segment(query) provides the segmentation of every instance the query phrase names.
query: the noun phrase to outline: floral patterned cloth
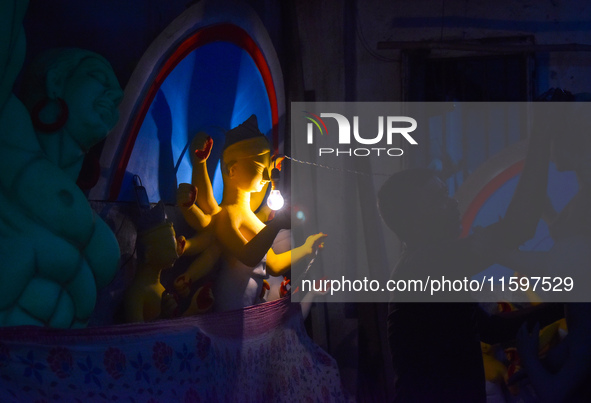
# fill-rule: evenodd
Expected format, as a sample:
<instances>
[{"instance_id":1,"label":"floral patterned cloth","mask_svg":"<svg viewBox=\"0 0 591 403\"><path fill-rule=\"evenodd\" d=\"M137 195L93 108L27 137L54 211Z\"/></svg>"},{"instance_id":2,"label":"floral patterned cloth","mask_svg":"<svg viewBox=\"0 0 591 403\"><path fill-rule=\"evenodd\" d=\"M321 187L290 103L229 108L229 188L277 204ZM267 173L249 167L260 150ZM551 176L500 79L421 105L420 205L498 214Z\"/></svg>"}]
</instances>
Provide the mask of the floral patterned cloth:
<instances>
[{"instance_id":1,"label":"floral patterned cloth","mask_svg":"<svg viewBox=\"0 0 591 403\"><path fill-rule=\"evenodd\" d=\"M133 324L75 330L62 330L31 327L0 328L0 402L87 402L91 401L128 402L259 402L263 401L334 402L350 400L343 394L336 362L309 338L304 328L299 306L286 298L241 310L145 324Z\"/></svg>"}]
</instances>

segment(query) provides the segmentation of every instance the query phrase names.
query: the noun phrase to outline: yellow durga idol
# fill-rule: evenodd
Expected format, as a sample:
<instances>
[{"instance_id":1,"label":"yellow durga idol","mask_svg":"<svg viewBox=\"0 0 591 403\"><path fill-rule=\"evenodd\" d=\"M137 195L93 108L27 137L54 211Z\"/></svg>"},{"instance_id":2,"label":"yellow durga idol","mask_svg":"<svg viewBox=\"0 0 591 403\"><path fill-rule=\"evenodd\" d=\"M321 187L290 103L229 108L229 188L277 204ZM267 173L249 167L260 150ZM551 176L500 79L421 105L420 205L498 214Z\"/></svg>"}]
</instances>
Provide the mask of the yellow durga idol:
<instances>
[{"instance_id":1,"label":"yellow durga idol","mask_svg":"<svg viewBox=\"0 0 591 403\"><path fill-rule=\"evenodd\" d=\"M202 233L213 233L212 244L221 257L221 264L213 289L215 311L224 311L238 309L261 302L264 280L269 276L280 276L290 270L292 264L312 257L326 235L321 233L309 236L304 244L292 250L282 253L275 253L271 247L275 238L280 230L290 228L290 212L286 209L278 213L273 220L263 223L251 209L251 195L259 193L270 182L271 148L267 139L258 129L256 116L252 115L247 121L227 132L222 157L221 169L224 187L222 200L219 206L207 203L211 186L206 171L203 155L200 161L194 161L194 190L182 184L179 188L189 189L193 197L183 197L178 204L187 222ZM197 259L175 283L178 291L186 289L188 283L194 283L211 270L211 255L204 259ZM189 246L193 241L187 240Z\"/></svg>"}]
</instances>

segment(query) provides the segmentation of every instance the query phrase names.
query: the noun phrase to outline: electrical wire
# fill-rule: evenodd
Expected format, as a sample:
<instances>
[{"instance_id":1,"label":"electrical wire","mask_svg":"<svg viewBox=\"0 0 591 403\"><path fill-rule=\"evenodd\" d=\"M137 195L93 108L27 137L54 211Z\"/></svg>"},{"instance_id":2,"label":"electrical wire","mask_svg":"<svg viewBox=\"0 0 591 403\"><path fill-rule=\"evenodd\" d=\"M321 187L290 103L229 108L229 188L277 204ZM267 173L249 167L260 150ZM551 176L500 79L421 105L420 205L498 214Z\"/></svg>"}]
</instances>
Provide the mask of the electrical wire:
<instances>
[{"instance_id":1,"label":"electrical wire","mask_svg":"<svg viewBox=\"0 0 591 403\"><path fill-rule=\"evenodd\" d=\"M400 58L389 58L385 56L381 55L373 50L369 45L363 33L361 26L361 21L357 12L355 19L356 19L356 30L358 38L367 52L373 57L378 60L384 62L400 62Z\"/></svg>"},{"instance_id":2,"label":"electrical wire","mask_svg":"<svg viewBox=\"0 0 591 403\"><path fill-rule=\"evenodd\" d=\"M296 159L287 155L284 155L285 158L292 161L303 164L322 168L339 172L345 172L365 176L369 177L376 176L390 176L391 174L380 173L376 173L370 174L364 172L353 170L341 168L337 168L311 162Z\"/></svg>"}]
</instances>

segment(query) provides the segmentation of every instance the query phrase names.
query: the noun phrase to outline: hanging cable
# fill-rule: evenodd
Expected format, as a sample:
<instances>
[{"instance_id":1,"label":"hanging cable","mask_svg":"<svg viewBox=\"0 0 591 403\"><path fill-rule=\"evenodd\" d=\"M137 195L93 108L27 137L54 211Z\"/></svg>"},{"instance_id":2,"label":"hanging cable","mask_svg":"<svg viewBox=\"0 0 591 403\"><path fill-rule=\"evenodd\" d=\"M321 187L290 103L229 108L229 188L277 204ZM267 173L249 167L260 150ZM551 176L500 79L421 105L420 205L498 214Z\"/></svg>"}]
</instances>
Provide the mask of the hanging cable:
<instances>
[{"instance_id":1,"label":"hanging cable","mask_svg":"<svg viewBox=\"0 0 591 403\"><path fill-rule=\"evenodd\" d=\"M371 56L378 60L385 62L400 62L400 58L389 58L385 56L381 55L373 50L369 45L363 33L361 26L361 22L357 13L356 18L356 30L358 38L365 49Z\"/></svg>"},{"instance_id":2,"label":"hanging cable","mask_svg":"<svg viewBox=\"0 0 591 403\"><path fill-rule=\"evenodd\" d=\"M390 176L391 174L380 173L376 173L370 174L364 172L353 170L341 168L337 168L328 166L307 161L299 160L286 155L284 157L289 160L299 163L313 166L322 168L339 172L344 172L371 177L372 176Z\"/></svg>"}]
</instances>

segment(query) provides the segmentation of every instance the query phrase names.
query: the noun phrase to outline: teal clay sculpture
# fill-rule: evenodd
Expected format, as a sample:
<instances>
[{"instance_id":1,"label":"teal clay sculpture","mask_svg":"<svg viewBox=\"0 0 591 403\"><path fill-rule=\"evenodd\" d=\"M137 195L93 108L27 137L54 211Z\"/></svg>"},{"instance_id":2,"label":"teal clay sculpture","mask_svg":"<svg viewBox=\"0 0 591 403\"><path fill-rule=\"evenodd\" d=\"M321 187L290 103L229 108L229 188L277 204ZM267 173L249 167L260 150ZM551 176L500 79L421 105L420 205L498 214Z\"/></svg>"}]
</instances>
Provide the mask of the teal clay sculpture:
<instances>
[{"instance_id":1,"label":"teal clay sculpture","mask_svg":"<svg viewBox=\"0 0 591 403\"><path fill-rule=\"evenodd\" d=\"M60 49L47 52L34 61L22 80L22 102L13 93L13 84L22 67L25 51L25 43L22 21L27 5L26 1L0 0L0 238L0 326L33 325L66 328L84 327L95 307L98 289L108 284L117 270L120 255L118 243L111 229L91 208L85 196L75 182L88 149L105 138L118 119L117 108L123 94L110 65L101 55L78 49Z\"/></svg>"}]
</instances>

